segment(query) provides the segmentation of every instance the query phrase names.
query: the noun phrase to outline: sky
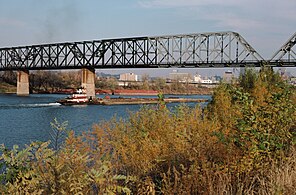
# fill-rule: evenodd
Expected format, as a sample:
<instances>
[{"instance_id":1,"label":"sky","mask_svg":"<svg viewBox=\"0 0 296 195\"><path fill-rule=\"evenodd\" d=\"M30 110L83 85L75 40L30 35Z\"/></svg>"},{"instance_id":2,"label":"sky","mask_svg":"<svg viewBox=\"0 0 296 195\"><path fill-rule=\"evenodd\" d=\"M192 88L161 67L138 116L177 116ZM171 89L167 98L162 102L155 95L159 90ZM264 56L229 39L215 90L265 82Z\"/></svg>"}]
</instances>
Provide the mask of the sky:
<instances>
[{"instance_id":1,"label":"sky","mask_svg":"<svg viewBox=\"0 0 296 195\"><path fill-rule=\"evenodd\" d=\"M262 56L268 60L296 31L296 0L0 0L0 48L6 47L30 45L48 43L81 41L92 40L99 40L109 38L115 38L145 36L154 36L210 32L233 31L237 32L244 37L251 46Z\"/></svg>"}]
</instances>

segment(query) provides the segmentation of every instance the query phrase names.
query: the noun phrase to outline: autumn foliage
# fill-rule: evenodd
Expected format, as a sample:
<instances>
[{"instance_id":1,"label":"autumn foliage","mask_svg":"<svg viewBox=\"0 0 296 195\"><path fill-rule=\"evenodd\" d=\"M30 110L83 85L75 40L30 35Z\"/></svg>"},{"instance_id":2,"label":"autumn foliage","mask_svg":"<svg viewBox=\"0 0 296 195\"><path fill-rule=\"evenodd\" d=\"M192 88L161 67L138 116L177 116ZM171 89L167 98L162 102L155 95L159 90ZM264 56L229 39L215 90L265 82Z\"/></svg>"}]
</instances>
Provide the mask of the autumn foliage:
<instances>
[{"instance_id":1,"label":"autumn foliage","mask_svg":"<svg viewBox=\"0 0 296 195\"><path fill-rule=\"evenodd\" d=\"M43 143L32 143L23 149L15 147L10 150L3 147L1 161L3 165L1 177L2 183L0 190L8 194L293 194L296 190L296 152L295 148L296 138L296 114L295 110L296 100L295 89L285 83L271 69L263 69L259 72L249 70L241 76L237 84L222 84L216 89L211 101L205 109L199 106L192 108L182 104L174 109L169 109L164 106L158 107L144 107L136 113L131 113L129 119L114 119L94 126L92 131L78 136L72 131L68 132L64 141L60 142L61 132L66 132L66 127L55 121L54 125L56 130L54 140Z\"/></svg>"}]
</instances>

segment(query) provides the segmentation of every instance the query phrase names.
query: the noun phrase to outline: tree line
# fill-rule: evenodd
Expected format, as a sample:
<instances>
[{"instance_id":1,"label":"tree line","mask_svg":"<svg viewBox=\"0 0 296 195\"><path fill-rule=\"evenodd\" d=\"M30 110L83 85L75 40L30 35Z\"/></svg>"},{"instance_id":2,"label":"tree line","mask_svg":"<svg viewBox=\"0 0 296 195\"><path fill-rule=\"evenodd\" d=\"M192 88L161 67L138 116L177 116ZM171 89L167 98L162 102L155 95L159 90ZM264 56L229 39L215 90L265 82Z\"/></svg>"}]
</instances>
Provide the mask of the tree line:
<instances>
[{"instance_id":1,"label":"tree line","mask_svg":"<svg viewBox=\"0 0 296 195\"><path fill-rule=\"evenodd\" d=\"M60 91L62 89L73 88L77 88L81 86L81 76L80 71L31 71L29 77L29 84L31 92L37 92L35 93L44 92L49 92L47 93ZM0 82L4 82L15 86L17 81L17 73L14 71L5 71L1 73Z\"/></svg>"},{"instance_id":2,"label":"tree line","mask_svg":"<svg viewBox=\"0 0 296 195\"><path fill-rule=\"evenodd\" d=\"M149 75L144 75L141 82L137 82L124 86L118 86L118 80L114 77L103 78L95 79L95 87L99 89L106 89L110 90L123 89L150 90L161 91L168 94L182 93L183 94L197 93L200 94L204 93L209 94L212 90L205 88L197 86L190 85L186 83L177 82L167 83L165 78L157 78L153 80L149 80ZM76 89L81 87L81 71L45 71L31 71L29 77L29 81L30 89L31 93L52 93L61 92L65 89ZM14 71L5 71L0 73L0 82L9 84L12 86L16 86L17 78L17 73Z\"/></svg>"}]
</instances>

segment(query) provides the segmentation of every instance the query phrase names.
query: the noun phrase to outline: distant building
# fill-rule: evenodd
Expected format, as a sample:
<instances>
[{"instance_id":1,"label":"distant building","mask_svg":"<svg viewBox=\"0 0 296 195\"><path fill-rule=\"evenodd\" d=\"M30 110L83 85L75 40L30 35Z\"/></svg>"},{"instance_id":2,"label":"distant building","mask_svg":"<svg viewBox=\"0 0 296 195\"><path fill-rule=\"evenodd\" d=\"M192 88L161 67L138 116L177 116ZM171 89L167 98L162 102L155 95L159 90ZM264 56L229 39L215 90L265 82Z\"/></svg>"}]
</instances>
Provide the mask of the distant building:
<instances>
[{"instance_id":1,"label":"distant building","mask_svg":"<svg viewBox=\"0 0 296 195\"><path fill-rule=\"evenodd\" d=\"M290 79L289 83L295 86L296 86L296 77L290 77Z\"/></svg>"},{"instance_id":2,"label":"distant building","mask_svg":"<svg viewBox=\"0 0 296 195\"><path fill-rule=\"evenodd\" d=\"M226 71L223 75L223 81L227 83L231 83L234 77L234 75L232 71Z\"/></svg>"},{"instance_id":3,"label":"distant building","mask_svg":"<svg viewBox=\"0 0 296 195\"><path fill-rule=\"evenodd\" d=\"M169 73L169 78L171 81L186 82L192 82L192 75L188 73L180 73L175 70L173 73Z\"/></svg>"},{"instance_id":4,"label":"distant building","mask_svg":"<svg viewBox=\"0 0 296 195\"><path fill-rule=\"evenodd\" d=\"M204 79L206 80L201 80L201 83L204 84L213 84L213 81L210 79Z\"/></svg>"},{"instance_id":5,"label":"distant building","mask_svg":"<svg viewBox=\"0 0 296 195\"><path fill-rule=\"evenodd\" d=\"M194 76L194 82L197 83L201 83L202 81L201 75L197 74L195 75Z\"/></svg>"},{"instance_id":6,"label":"distant building","mask_svg":"<svg viewBox=\"0 0 296 195\"><path fill-rule=\"evenodd\" d=\"M126 87L130 86L130 82L122 81L118 81L118 86L125 87Z\"/></svg>"},{"instance_id":7,"label":"distant building","mask_svg":"<svg viewBox=\"0 0 296 195\"><path fill-rule=\"evenodd\" d=\"M133 73L123 73L125 74L120 74L120 76L119 80L122 81L138 81L138 75L137 75Z\"/></svg>"},{"instance_id":8,"label":"distant building","mask_svg":"<svg viewBox=\"0 0 296 195\"><path fill-rule=\"evenodd\" d=\"M215 77L210 78L204 77L204 78L200 76L202 75L197 74L194 76L194 81L193 81L194 83L209 84L215 84L220 82L218 81L217 81Z\"/></svg>"}]
</instances>

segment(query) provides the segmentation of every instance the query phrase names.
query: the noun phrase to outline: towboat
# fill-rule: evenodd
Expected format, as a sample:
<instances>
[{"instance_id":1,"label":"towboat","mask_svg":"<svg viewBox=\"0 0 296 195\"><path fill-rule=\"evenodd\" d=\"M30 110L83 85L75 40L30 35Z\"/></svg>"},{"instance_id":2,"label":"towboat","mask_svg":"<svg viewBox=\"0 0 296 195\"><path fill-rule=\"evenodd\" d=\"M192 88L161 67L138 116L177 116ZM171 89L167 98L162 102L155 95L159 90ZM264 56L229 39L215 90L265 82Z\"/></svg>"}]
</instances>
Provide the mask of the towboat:
<instances>
[{"instance_id":1,"label":"towboat","mask_svg":"<svg viewBox=\"0 0 296 195\"><path fill-rule=\"evenodd\" d=\"M70 96L66 97L65 99L59 100L57 102L63 105L73 105L88 104L89 102L89 100L86 93L84 89L77 89L75 93L74 93Z\"/></svg>"}]
</instances>

